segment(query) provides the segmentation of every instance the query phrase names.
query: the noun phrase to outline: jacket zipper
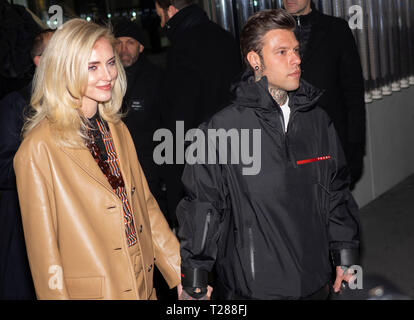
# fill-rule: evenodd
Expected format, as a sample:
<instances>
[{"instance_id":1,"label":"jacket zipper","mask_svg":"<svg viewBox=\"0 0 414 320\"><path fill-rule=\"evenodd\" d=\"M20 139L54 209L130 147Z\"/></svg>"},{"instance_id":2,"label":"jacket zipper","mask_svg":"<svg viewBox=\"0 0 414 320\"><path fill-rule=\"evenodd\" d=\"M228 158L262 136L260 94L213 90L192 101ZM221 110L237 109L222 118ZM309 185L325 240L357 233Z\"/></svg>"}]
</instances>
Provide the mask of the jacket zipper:
<instances>
[{"instance_id":1,"label":"jacket zipper","mask_svg":"<svg viewBox=\"0 0 414 320\"><path fill-rule=\"evenodd\" d=\"M295 17L297 18L297 24L299 28L301 27L300 18L299 16Z\"/></svg>"},{"instance_id":2,"label":"jacket zipper","mask_svg":"<svg viewBox=\"0 0 414 320\"><path fill-rule=\"evenodd\" d=\"M201 250L202 253L204 251L207 235L211 218L211 210L208 210L208 211L204 227L203 235L202 239Z\"/></svg>"},{"instance_id":3,"label":"jacket zipper","mask_svg":"<svg viewBox=\"0 0 414 320\"><path fill-rule=\"evenodd\" d=\"M296 168L297 166L295 159L292 159L292 158L289 145L289 140L288 135L290 130L289 129L291 125L293 119L296 114L296 112L292 112L290 116L289 123L288 121L287 129L284 135L285 147L287 157L288 161L292 163L293 167Z\"/></svg>"}]
</instances>

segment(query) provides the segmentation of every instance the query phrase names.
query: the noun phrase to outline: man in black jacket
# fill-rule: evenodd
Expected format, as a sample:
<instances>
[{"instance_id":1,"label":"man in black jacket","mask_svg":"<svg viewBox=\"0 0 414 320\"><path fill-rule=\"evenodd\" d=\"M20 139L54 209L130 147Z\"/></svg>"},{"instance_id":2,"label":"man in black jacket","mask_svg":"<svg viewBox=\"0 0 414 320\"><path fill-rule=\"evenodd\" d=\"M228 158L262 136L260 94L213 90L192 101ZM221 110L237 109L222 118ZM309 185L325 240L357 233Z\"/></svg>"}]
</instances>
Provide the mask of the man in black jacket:
<instances>
[{"instance_id":1,"label":"man in black jacket","mask_svg":"<svg viewBox=\"0 0 414 320\"><path fill-rule=\"evenodd\" d=\"M125 19L120 19L114 23L114 34L117 40L116 49L123 65L127 76L127 90L123 100L122 112L126 114L123 120L127 126L130 132L136 148L139 160L145 174L150 189L157 201L163 213L166 214L166 200L162 177L161 168L153 160L153 150L155 146L153 139L154 132L161 127L161 102L163 73L161 69L148 60L144 53L144 37L142 32L137 24Z\"/></svg>"},{"instance_id":2,"label":"man in black jacket","mask_svg":"<svg viewBox=\"0 0 414 320\"><path fill-rule=\"evenodd\" d=\"M284 6L288 12L294 15L298 26L295 31L301 49L303 78L311 84L324 91L319 101L319 105L325 110L332 120L340 138L351 174L351 189L362 175L365 147L365 118L364 85L360 59L354 38L347 22L342 19L322 14L315 7L311 0L284 0Z\"/></svg>"},{"instance_id":3,"label":"man in black jacket","mask_svg":"<svg viewBox=\"0 0 414 320\"><path fill-rule=\"evenodd\" d=\"M166 100L163 106L165 126L174 133L176 132L176 121L184 121L185 130L196 128L203 122L228 103L230 98L229 91L232 82L241 70L241 64L238 47L232 35L211 21L203 10L192 0L155 0L156 10L161 19L161 26L165 29L171 44L167 57L167 67L165 88L163 92ZM183 196L183 189L180 179L183 168L182 164L167 165L167 195L170 219L176 227L175 208Z\"/></svg>"},{"instance_id":4,"label":"man in black jacket","mask_svg":"<svg viewBox=\"0 0 414 320\"><path fill-rule=\"evenodd\" d=\"M21 133L24 122L24 116L30 112L31 83L21 90L10 93L0 100L0 189L1 193L0 198L0 299L21 300L31 300L36 298L33 282L28 262L16 185L16 180L13 165L13 158L19 147L21 142ZM40 63L41 56L48 42L53 34L53 30L44 30L36 35L34 39L31 51L31 57L33 62L36 66Z\"/></svg>"},{"instance_id":5,"label":"man in black jacket","mask_svg":"<svg viewBox=\"0 0 414 320\"><path fill-rule=\"evenodd\" d=\"M332 123L324 111L315 105L323 93L300 78L299 44L294 35L295 21L285 10L266 10L253 15L245 25L241 38L242 53L250 69L244 75L236 90L236 98L232 104L216 114L200 127L208 146L206 152L196 152L200 158L194 165L186 165L182 179L188 195L180 203L177 209L182 262L182 283L185 293L198 299L207 292L208 274L214 267L218 278L213 287L218 299L327 299L332 266L335 266L336 280L332 289L339 292L342 281L350 281L352 273L345 273L344 268L358 264L359 230L358 209L349 189L349 176L341 146ZM213 134L219 129L232 138L217 142ZM253 148L253 167L245 161ZM201 157L208 153L208 161ZM242 162L236 161L241 153Z\"/></svg>"}]
</instances>

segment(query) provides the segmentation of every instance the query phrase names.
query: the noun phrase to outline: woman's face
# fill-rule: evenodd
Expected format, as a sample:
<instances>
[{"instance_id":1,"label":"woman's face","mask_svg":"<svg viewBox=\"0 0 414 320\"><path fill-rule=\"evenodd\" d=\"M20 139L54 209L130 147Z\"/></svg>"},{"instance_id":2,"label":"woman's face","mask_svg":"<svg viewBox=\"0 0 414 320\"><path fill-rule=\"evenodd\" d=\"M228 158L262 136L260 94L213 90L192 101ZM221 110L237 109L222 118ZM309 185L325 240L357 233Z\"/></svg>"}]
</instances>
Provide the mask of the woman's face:
<instances>
[{"instance_id":1,"label":"woman's face","mask_svg":"<svg viewBox=\"0 0 414 320\"><path fill-rule=\"evenodd\" d=\"M112 95L112 89L118 74L113 48L109 41L105 38L100 38L94 45L88 64L88 83L85 95L82 100L82 108L86 116L89 117L91 112L95 109L92 116L96 113L97 104L100 102L106 102L110 100Z\"/></svg>"}]
</instances>

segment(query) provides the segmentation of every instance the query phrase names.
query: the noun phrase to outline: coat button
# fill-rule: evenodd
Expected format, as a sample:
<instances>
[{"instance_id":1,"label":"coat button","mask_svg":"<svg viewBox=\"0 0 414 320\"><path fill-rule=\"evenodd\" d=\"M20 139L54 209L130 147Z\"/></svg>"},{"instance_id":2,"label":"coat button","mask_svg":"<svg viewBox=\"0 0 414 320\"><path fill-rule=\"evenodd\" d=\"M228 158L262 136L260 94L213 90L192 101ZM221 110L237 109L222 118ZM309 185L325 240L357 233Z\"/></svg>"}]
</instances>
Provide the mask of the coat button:
<instances>
[{"instance_id":1,"label":"coat button","mask_svg":"<svg viewBox=\"0 0 414 320\"><path fill-rule=\"evenodd\" d=\"M139 232L142 233L143 227L141 224L140 227Z\"/></svg>"},{"instance_id":2,"label":"coat button","mask_svg":"<svg viewBox=\"0 0 414 320\"><path fill-rule=\"evenodd\" d=\"M133 186L131 190L132 195L135 191L137 189Z\"/></svg>"},{"instance_id":3,"label":"coat button","mask_svg":"<svg viewBox=\"0 0 414 320\"><path fill-rule=\"evenodd\" d=\"M148 271L149 273L152 269L153 265L151 264L148 269Z\"/></svg>"}]
</instances>

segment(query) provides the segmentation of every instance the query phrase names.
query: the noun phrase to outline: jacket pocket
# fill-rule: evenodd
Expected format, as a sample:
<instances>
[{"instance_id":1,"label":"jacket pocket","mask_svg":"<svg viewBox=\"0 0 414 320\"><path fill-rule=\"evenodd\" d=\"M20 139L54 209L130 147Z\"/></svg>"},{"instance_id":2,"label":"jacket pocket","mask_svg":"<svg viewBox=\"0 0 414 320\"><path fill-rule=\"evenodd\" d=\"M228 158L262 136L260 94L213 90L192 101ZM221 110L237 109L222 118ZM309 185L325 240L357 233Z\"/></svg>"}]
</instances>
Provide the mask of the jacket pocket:
<instances>
[{"instance_id":1,"label":"jacket pocket","mask_svg":"<svg viewBox=\"0 0 414 320\"><path fill-rule=\"evenodd\" d=\"M249 249L248 253L249 255L250 267L252 279L255 280L255 248L253 235L253 231L251 227L248 228L249 247L248 249Z\"/></svg>"},{"instance_id":2,"label":"jacket pocket","mask_svg":"<svg viewBox=\"0 0 414 320\"><path fill-rule=\"evenodd\" d=\"M209 210L208 211L205 222L203 231L203 235L201 244L201 248L200 252L202 252L204 251L207 238L207 236L211 220L211 216L212 212L213 211Z\"/></svg>"},{"instance_id":3,"label":"jacket pocket","mask_svg":"<svg viewBox=\"0 0 414 320\"><path fill-rule=\"evenodd\" d=\"M103 299L103 291L104 277L85 277L83 278L65 278L65 281L69 296L72 299Z\"/></svg>"},{"instance_id":4,"label":"jacket pocket","mask_svg":"<svg viewBox=\"0 0 414 320\"><path fill-rule=\"evenodd\" d=\"M316 185L317 190L318 202L318 208L321 218L322 222L327 226L329 223L329 207L328 209L330 194L326 187L320 183L318 182Z\"/></svg>"}]
</instances>

